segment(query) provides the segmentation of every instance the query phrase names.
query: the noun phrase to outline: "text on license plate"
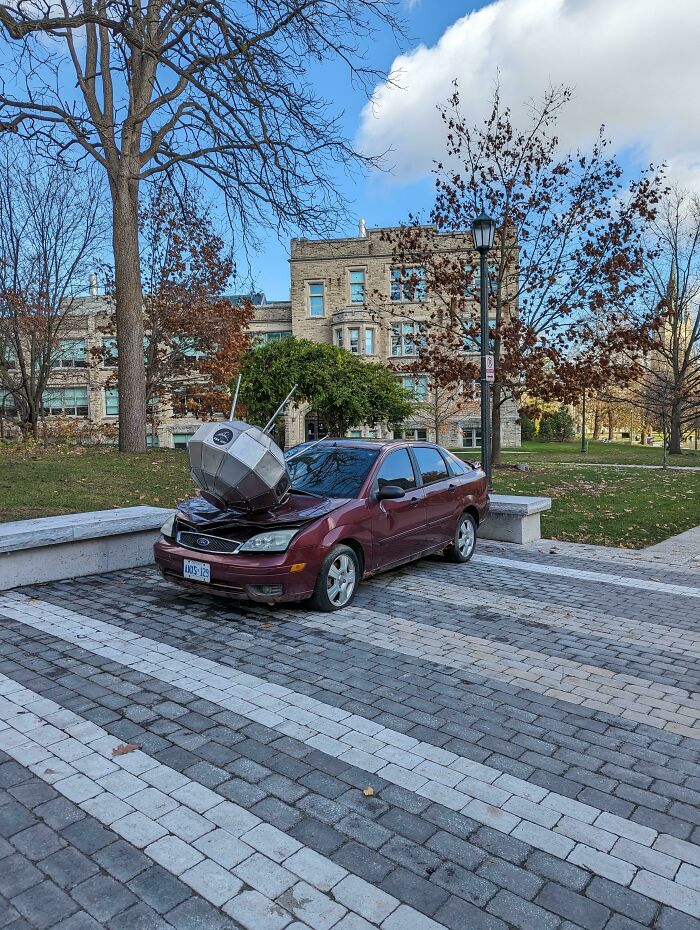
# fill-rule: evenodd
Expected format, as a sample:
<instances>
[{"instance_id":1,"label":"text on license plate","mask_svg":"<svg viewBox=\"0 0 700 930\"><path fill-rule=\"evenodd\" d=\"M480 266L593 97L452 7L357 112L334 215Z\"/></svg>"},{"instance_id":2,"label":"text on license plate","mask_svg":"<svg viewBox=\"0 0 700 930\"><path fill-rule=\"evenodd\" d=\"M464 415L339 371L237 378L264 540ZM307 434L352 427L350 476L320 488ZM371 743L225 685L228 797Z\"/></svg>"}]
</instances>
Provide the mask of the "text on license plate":
<instances>
[{"instance_id":1,"label":"text on license plate","mask_svg":"<svg viewBox=\"0 0 700 930\"><path fill-rule=\"evenodd\" d=\"M185 559L183 567L183 574L184 578L197 581L210 583L210 564L200 561Z\"/></svg>"}]
</instances>

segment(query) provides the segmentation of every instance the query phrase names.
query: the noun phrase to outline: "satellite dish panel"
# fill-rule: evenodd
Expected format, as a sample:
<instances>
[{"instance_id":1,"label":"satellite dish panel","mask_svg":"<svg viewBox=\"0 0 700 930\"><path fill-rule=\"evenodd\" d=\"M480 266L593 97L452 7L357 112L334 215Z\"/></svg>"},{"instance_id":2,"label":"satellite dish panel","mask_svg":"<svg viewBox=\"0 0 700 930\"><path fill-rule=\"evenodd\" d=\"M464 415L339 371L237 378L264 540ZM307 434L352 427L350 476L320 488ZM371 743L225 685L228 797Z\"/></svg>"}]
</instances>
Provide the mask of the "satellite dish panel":
<instances>
[{"instance_id":1,"label":"satellite dish panel","mask_svg":"<svg viewBox=\"0 0 700 930\"><path fill-rule=\"evenodd\" d=\"M282 451L262 429L237 420L203 424L188 443L191 474L206 500L223 510L230 509L250 511L261 511L275 508L290 490L291 482Z\"/></svg>"}]
</instances>

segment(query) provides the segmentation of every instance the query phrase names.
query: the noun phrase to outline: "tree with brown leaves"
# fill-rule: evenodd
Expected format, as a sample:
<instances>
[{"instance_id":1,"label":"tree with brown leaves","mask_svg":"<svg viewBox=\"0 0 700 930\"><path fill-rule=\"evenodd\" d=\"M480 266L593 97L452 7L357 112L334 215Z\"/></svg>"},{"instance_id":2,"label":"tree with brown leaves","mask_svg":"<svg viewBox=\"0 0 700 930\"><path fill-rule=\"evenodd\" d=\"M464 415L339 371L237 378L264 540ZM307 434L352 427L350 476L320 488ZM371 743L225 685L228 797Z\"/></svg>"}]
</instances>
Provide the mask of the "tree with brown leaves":
<instances>
[{"instance_id":1,"label":"tree with brown leaves","mask_svg":"<svg viewBox=\"0 0 700 930\"><path fill-rule=\"evenodd\" d=\"M30 3L0 3L0 128L34 138L60 158L96 162L104 171L111 197L116 288L116 321L119 361L120 449L136 452L145 450L146 387L143 366L143 328L138 225L140 185L177 172L201 175L216 187L241 230L250 233L251 223L324 232L346 208L333 180L339 166L351 171L373 162L353 149L326 102L310 87L309 62L336 61L347 67L351 81L369 89L384 75L368 64L363 42L378 28L398 29L396 0L228 0L192 3L187 0L78 0L74 3L34 0Z\"/></svg>"},{"instance_id":2,"label":"tree with brown leaves","mask_svg":"<svg viewBox=\"0 0 700 930\"><path fill-rule=\"evenodd\" d=\"M468 383L479 376L479 263L468 236L473 218L484 209L497 223L496 240L489 256L490 349L495 358L496 380L492 390L492 461L499 463L501 410L507 400L518 404L524 391L542 400L578 401L583 391L635 376L635 356L623 350L644 345L658 316L653 311L642 318L631 310L643 285L643 269L653 251L644 237L647 225L653 219L661 191L661 179L652 167L628 184L616 159L605 152L608 144L602 131L588 153L562 151L555 133L556 123L572 93L565 87L551 89L531 110L528 125L519 130L496 88L490 114L482 125L472 126L463 112L457 86L442 114L447 134L445 157L435 167L436 198L427 223L413 215L399 233L390 236L395 267L406 272L423 268L420 284L425 293L419 357L426 371L442 386ZM391 306L391 313L415 314L416 303Z\"/></svg>"},{"instance_id":3,"label":"tree with brown leaves","mask_svg":"<svg viewBox=\"0 0 700 930\"><path fill-rule=\"evenodd\" d=\"M228 413L230 406L230 384L250 343L247 327L252 316L251 305L235 305L225 294L235 270L232 254L221 236L216 234L211 210L203 205L202 192L195 189L175 190L167 183L154 188L140 213L141 277L144 284L143 316L146 398L152 432L156 430L158 410L163 403L173 406L176 412L207 416L217 413ZM100 364L111 352L109 345L92 351ZM103 329L103 336L114 336L115 324L113 317ZM113 288L114 276L108 273L108 291Z\"/></svg>"}]
</instances>

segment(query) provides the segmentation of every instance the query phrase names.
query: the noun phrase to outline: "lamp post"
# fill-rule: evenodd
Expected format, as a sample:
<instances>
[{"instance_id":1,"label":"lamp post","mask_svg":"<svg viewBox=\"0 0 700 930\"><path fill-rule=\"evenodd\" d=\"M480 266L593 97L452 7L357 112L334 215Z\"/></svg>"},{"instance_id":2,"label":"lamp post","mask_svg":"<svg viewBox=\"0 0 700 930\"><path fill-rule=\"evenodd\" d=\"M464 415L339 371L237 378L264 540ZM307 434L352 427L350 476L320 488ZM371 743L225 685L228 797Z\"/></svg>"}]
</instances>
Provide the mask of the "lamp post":
<instances>
[{"instance_id":1,"label":"lamp post","mask_svg":"<svg viewBox=\"0 0 700 930\"><path fill-rule=\"evenodd\" d=\"M475 218L472 224L472 235L474 247L480 254L480 317L481 339L481 428L482 466L487 479L487 487L491 486L491 428L489 383L487 379L487 357L489 353L488 300L488 274L487 255L494 243L496 224L482 209L481 214Z\"/></svg>"}]
</instances>

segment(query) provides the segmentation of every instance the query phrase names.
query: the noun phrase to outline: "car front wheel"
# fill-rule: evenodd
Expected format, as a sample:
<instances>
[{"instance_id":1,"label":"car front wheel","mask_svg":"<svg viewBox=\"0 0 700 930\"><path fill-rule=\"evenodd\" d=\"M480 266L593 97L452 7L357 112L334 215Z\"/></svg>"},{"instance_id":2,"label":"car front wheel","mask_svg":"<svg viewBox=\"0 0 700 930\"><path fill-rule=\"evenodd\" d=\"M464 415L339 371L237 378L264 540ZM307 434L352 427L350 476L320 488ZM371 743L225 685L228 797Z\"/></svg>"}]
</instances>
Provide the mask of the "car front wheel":
<instances>
[{"instance_id":1,"label":"car front wheel","mask_svg":"<svg viewBox=\"0 0 700 930\"><path fill-rule=\"evenodd\" d=\"M352 549L345 545L336 545L325 558L321 566L310 605L313 609L326 612L330 612L341 609L349 605L354 598L360 579L360 569L358 557Z\"/></svg>"},{"instance_id":2,"label":"car front wheel","mask_svg":"<svg viewBox=\"0 0 700 930\"><path fill-rule=\"evenodd\" d=\"M456 528L453 543L445 552L445 556L449 561L457 563L466 563L471 559L476 547L477 531L476 521L470 513L463 513Z\"/></svg>"}]
</instances>

